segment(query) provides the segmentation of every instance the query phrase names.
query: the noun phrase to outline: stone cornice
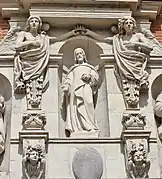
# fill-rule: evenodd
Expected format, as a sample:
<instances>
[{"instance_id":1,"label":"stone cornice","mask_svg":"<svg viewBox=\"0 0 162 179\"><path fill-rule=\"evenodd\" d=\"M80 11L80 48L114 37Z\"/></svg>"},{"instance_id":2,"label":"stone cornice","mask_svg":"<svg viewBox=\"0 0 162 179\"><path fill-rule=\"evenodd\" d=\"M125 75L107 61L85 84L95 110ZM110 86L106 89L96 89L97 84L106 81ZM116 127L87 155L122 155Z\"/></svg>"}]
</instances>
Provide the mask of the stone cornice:
<instances>
[{"instance_id":1,"label":"stone cornice","mask_svg":"<svg viewBox=\"0 0 162 179\"><path fill-rule=\"evenodd\" d=\"M14 65L14 54L4 54L0 56L0 67L13 67ZM105 68L113 68L115 63L114 57L113 54L101 54L100 57L101 61L105 64ZM162 56L150 56L150 60L149 58L148 63L149 68L162 68ZM50 67L57 67L62 64L62 58L63 54L50 54L49 68Z\"/></svg>"}]
</instances>

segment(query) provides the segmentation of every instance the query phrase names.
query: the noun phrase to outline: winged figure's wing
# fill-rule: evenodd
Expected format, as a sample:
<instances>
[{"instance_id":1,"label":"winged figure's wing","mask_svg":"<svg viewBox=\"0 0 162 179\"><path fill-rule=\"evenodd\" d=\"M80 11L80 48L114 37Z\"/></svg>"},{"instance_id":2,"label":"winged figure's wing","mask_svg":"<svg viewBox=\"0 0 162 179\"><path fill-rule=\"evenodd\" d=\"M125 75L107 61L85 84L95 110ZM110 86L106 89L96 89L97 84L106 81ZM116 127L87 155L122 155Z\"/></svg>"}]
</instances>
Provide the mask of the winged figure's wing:
<instances>
[{"instance_id":1,"label":"winged figure's wing","mask_svg":"<svg viewBox=\"0 0 162 179\"><path fill-rule=\"evenodd\" d=\"M15 48L18 31L19 33L21 30L21 28L19 27L14 27L16 28L11 28L8 32L6 36L5 36L0 43L0 53L3 54L7 53L11 54L15 52Z\"/></svg>"},{"instance_id":2,"label":"winged figure's wing","mask_svg":"<svg viewBox=\"0 0 162 179\"><path fill-rule=\"evenodd\" d=\"M152 49L151 55L157 56L162 55L162 44L159 43L156 38L152 33L150 30L143 28L142 27L141 31L144 35L149 41L150 45L154 46L153 47L153 51Z\"/></svg>"}]
</instances>

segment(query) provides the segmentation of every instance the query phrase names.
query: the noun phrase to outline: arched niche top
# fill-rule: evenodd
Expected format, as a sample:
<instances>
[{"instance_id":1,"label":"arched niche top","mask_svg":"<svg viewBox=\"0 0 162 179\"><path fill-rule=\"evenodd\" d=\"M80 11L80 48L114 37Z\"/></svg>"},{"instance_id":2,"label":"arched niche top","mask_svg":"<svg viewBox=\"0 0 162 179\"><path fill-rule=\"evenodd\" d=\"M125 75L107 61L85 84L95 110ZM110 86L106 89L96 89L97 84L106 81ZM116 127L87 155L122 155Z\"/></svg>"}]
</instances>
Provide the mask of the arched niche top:
<instances>
[{"instance_id":1,"label":"arched niche top","mask_svg":"<svg viewBox=\"0 0 162 179\"><path fill-rule=\"evenodd\" d=\"M4 75L0 73L0 92L3 96L6 102L7 101L12 97L12 89L11 84L7 77L4 76Z\"/></svg>"},{"instance_id":2,"label":"arched niche top","mask_svg":"<svg viewBox=\"0 0 162 179\"><path fill-rule=\"evenodd\" d=\"M61 53L64 46L68 43L81 40L81 41L85 40L86 41L92 42L98 46L101 50L101 54L106 54L107 50L107 47L108 49L110 45L107 44L102 42L99 42L95 40L94 39L87 36L74 36L76 37L72 37L66 40L61 42L57 42L57 45L55 47L55 52L56 54Z\"/></svg>"},{"instance_id":3,"label":"arched niche top","mask_svg":"<svg viewBox=\"0 0 162 179\"><path fill-rule=\"evenodd\" d=\"M151 86L151 91L152 97L155 101L158 95L159 95L162 90L162 74L161 74L155 78Z\"/></svg>"},{"instance_id":4,"label":"arched niche top","mask_svg":"<svg viewBox=\"0 0 162 179\"><path fill-rule=\"evenodd\" d=\"M69 67L75 63L74 58L74 49L78 48L83 48L84 52L85 51L87 59L88 59L88 63L92 64L94 66L98 65L100 62L100 54L103 54L103 49L97 44L96 43L93 39L85 37L81 38L79 38L75 37L77 38L72 38L64 43L61 48L60 47L59 53L63 54L63 64L69 68Z\"/></svg>"}]
</instances>

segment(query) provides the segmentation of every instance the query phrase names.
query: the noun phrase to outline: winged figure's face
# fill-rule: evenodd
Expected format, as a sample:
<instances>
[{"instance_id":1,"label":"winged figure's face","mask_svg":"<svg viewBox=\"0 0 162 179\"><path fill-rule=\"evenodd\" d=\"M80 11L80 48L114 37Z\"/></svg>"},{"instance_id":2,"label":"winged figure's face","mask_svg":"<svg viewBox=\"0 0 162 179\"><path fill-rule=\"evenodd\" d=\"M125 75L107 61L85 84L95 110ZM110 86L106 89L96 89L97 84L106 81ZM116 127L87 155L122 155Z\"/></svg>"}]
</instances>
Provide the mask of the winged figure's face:
<instances>
[{"instance_id":1,"label":"winged figure's face","mask_svg":"<svg viewBox=\"0 0 162 179\"><path fill-rule=\"evenodd\" d=\"M134 28L134 24L132 20L131 19L127 19L124 23L124 28L126 32L132 32Z\"/></svg>"},{"instance_id":2,"label":"winged figure's face","mask_svg":"<svg viewBox=\"0 0 162 179\"><path fill-rule=\"evenodd\" d=\"M39 21L37 18L32 18L31 20L30 18L29 24L30 30L36 30L36 32L39 28L39 24L40 26Z\"/></svg>"}]
</instances>

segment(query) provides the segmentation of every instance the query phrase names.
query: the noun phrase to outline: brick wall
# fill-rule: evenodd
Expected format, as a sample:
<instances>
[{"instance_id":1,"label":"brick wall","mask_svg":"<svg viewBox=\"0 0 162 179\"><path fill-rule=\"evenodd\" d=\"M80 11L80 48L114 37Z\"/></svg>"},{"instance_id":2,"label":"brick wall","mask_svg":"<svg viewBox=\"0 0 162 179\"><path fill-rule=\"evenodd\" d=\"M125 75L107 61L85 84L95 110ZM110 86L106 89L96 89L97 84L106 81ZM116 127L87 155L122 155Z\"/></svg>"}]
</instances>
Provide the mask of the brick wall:
<instances>
[{"instance_id":1,"label":"brick wall","mask_svg":"<svg viewBox=\"0 0 162 179\"><path fill-rule=\"evenodd\" d=\"M1 16L0 19L0 40L3 39L6 34L7 34L9 27L8 19L3 19Z\"/></svg>"},{"instance_id":2,"label":"brick wall","mask_svg":"<svg viewBox=\"0 0 162 179\"><path fill-rule=\"evenodd\" d=\"M162 8L160 14L154 22L152 22L151 26L151 30L152 32L155 36L157 40L161 43L162 43Z\"/></svg>"}]
</instances>

